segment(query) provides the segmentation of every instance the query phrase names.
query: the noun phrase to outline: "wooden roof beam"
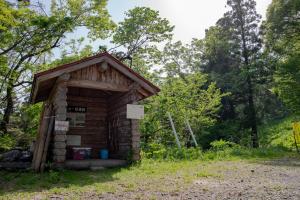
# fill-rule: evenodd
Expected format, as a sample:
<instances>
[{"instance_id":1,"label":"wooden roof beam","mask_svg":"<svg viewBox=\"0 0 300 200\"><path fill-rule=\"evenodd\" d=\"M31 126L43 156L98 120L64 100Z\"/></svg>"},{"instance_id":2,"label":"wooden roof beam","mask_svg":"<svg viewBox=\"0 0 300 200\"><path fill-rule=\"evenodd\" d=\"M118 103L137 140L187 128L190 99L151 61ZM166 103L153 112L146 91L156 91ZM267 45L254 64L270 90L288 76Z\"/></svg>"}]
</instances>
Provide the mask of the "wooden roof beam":
<instances>
[{"instance_id":1,"label":"wooden roof beam","mask_svg":"<svg viewBox=\"0 0 300 200\"><path fill-rule=\"evenodd\" d=\"M72 87L87 88L91 89L95 89L109 91L125 92L129 91L129 87L128 86L113 84L115 83L108 83L96 81L84 80L70 80L67 82L67 86Z\"/></svg>"}]
</instances>

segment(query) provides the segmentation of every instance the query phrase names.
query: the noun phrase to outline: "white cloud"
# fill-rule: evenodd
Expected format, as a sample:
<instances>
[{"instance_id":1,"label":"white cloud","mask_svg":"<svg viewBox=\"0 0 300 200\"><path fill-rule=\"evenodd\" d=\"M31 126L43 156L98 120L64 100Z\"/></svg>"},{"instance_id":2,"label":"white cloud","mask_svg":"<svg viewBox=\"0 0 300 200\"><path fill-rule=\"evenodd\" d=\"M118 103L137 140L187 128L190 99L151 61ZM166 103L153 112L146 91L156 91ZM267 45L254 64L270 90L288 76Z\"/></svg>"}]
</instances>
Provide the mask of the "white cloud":
<instances>
[{"instance_id":1,"label":"white cloud","mask_svg":"<svg viewBox=\"0 0 300 200\"><path fill-rule=\"evenodd\" d=\"M222 17L224 12L226 11L225 4L226 6L226 0L187 0L183 1L165 0L141 0L137 2L141 5L148 6L160 12L161 16L166 18L175 26L174 35L174 40L181 40L184 42L189 42L193 37L199 38L203 38L205 33L205 29L209 28L209 27L214 25L218 19ZM271 0L257 0L257 12L264 16L268 5L271 3Z\"/></svg>"}]
</instances>

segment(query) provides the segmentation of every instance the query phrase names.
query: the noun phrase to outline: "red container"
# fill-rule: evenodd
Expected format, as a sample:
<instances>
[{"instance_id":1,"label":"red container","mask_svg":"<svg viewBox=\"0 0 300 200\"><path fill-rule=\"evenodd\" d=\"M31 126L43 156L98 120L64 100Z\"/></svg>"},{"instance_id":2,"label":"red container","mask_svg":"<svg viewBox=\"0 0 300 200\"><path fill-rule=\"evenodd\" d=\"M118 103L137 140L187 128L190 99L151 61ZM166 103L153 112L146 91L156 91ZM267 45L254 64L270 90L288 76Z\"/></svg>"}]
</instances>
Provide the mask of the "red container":
<instances>
[{"instance_id":1,"label":"red container","mask_svg":"<svg viewBox=\"0 0 300 200\"><path fill-rule=\"evenodd\" d=\"M75 160L79 160L90 159L91 155L91 148L79 147L74 147L72 148L73 152L73 159Z\"/></svg>"}]
</instances>

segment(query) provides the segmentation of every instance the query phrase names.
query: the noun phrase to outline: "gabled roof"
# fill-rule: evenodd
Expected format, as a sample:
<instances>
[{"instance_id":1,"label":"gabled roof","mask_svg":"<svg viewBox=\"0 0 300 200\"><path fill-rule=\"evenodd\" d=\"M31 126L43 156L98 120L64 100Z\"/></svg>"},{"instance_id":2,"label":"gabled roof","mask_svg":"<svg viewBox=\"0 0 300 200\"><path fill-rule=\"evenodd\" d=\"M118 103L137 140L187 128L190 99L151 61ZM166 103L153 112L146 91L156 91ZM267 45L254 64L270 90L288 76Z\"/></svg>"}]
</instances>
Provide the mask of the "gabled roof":
<instances>
[{"instance_id":1,"label":"gabled roof","mask_svg":"<svg viewBox=\"0 0 300 200\"><path fill-rule=\"evenodd\" d=\"M134 82L138 83L143 89L147 91L148 94L144 98L151 96L159 92L160 90L159 88L139 74L133 70L116 58L110 54L106 52L99 54L81 59L77 61L66 64L47 70L35 74L34 78L30 97L30 101L33 103L46 100L51 90L54 85L57 78L63 74L72 72L78 70L103 62L107 62L111 66L117 70L122 74L127 77ZM43 93L42 98L38 98Z\"/></svg>"}]
</instances>

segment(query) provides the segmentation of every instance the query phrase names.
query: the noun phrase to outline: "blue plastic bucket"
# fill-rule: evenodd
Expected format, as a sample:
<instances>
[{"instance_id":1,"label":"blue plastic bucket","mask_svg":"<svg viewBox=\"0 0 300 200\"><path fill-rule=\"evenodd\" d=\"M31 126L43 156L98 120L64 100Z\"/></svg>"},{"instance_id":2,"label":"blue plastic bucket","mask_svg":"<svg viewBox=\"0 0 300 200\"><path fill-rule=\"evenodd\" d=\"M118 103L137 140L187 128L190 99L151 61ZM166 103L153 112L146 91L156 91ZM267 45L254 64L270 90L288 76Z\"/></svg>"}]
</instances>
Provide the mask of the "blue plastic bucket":
<instances>
[{"instance_id":1,"label":"blue plastic bucket","mask_svg":"<svg viewBox=\"0 0 300 200\"><path fill-rule=\"evenodd\" d=\"M108 154L109 154L107 149L102 149L102 151L101 149L99 153L100 159L108 159Z\"/></svg>"}]
</instances>

